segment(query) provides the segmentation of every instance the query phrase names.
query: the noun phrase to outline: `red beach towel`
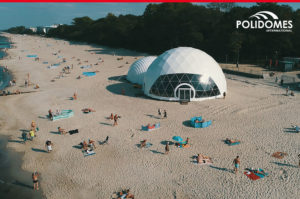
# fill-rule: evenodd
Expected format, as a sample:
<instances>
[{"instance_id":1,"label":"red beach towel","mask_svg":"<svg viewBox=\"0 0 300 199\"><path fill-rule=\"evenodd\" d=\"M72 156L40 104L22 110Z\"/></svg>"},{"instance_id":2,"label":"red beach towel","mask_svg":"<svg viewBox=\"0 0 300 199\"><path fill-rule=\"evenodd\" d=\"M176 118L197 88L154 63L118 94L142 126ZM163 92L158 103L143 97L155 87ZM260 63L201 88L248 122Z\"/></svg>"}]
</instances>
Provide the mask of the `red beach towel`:
<instances>
[{"instance_id":1,"label":"red beach towel","mask_svg":"<svg viewBox=\"0 0 300 199\"><path fill-rule=\"evenodd\" d=\"M252 172L248 171L244 172L244 174L249 178L254 181L255 180L260 179L260 177L256 175Z\"/></svg>"}]
</instances>

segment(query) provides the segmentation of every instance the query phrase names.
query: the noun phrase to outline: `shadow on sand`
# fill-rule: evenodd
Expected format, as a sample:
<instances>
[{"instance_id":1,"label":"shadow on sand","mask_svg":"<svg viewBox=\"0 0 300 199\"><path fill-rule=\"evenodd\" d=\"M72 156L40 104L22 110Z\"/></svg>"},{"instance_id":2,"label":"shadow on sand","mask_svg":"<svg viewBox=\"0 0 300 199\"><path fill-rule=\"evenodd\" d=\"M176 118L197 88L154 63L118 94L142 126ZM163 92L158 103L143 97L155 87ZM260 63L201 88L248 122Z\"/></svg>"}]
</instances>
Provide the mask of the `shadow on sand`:
<instances>
[{"instance_id":1,"label":"shadow on sand","mask_svg":"<svg viewBox=\"0 0 300 199\"><path fill-rule=\"evenodd\" d=\"M225 168L218 167L210 165L208 166L210 167L221 171L225 171L228 172L233 173L232 170Z\"/></svg>"},{"instance_id":2,"label":"shadow on sand","mask_svg":"<svg viewBox=\"0 0 300 199\"><path fill-rule=\"evenodd\" d=\"M150 150L151 152L156 154L160 154L164 155L165 154L161 152L156 150Z\"/></svg>"},{"instance_id":3,"label":"shadow on sand","mask_svg":"<svg viewBox=\"0 0 300 199\"><path fill-rule=\"evenodd\" d=\"M127 96L132 97L136 97L143 98L147 99L147 98L144 94L141 89L137 89L133 88L133 86L129 83L123 83L125 82L121 83L112 84L106 87L106 89L110 92L114 94Z\"/></svg>"},{"instance_id":4,"label":"shadow on sand","mask_svg":"<svg viewBox=\"0 0 300 199\"><path fill-rule=\"evenodd\" d=\"M298 168L298 166L293 165L284 163L276 162L270 162L279 166L283 166L295 168Z\"/></svg>"},{"instance_id":5,"label":"shadow on sand","mask_svg":"<svg viewBox=\"0 0 300 199\"><path fill-rule=\"evenodd\" d=\"M33 189L33 186L31 186L27 184L23 183L19 181L16 181L12 183L12 184L24 187L29 189Z\"/></svg>"},{"instance_id":6,"label":"shadow on sand","mask_svg":"<svg viewBox=\"0 0 300 199\"><path fill-rule=\"evenodd\" d=\"M185 120L187 121L183 121L182 124L187 127L192 127L191 122L190 120Z\"/></svg>"},{"instance_id":7,"label":"shadow on sand","mask_svg":"<svg viewBox=\"0 0 300 199\"><path fill-rule=\"evenodd\" d=\"M44 153L48 153L46 150L42 149L32 148L32 151Z\"/></svg>"}]
</instances>

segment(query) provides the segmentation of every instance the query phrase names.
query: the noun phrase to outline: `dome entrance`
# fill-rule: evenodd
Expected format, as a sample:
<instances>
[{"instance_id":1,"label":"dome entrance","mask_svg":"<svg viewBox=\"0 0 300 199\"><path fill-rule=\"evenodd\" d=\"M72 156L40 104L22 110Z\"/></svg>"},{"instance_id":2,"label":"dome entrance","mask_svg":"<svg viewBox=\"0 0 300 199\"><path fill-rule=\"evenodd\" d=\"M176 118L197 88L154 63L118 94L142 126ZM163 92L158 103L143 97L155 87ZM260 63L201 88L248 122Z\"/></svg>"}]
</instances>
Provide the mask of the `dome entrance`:
<instances>
[{"instance_id":1,"label":"dome entrance","mask_svg":"<svg viewBox=\"0 0 300 199\"><path fill-rule=\"evenodd\" d=\"M174 93L174 95L176 96L173 96L179 100L186 100L191 101L189 100L195 97L195 89L190 84L184 83L179 85L175 88Z\"/></svg>"}]
</instances>

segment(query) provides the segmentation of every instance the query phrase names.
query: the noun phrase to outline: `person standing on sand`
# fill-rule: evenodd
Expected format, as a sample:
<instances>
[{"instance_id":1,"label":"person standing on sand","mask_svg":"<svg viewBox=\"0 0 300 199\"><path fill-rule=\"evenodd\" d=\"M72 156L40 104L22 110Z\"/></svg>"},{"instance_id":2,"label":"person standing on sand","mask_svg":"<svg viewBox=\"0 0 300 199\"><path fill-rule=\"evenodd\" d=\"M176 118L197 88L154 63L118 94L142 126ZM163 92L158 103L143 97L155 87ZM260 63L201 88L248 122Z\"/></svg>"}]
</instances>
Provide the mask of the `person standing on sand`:
<instances>
[{"instance_id":1,"label":"person standing on sand","mask_svg":"<svg viewBox=\"0 0 300 199\"><path fill-rule=\"evenodd\" d=\"M299 161L299 165L298 165L300 169L300 154L298 154Z\"/></svg>"},{"instance_id":2,"label":"person standing on sand","mask_svg":"<svg viewBox=\"0 0 300 199\"><path fill-rule=\"evenodd\" d=\"M34 172L33 174L32 172L32 178L34 187L32 188L35 190L39 190L39 182L38 184L39 180L38 182L39 173L38 172Z\"/></svg>"},{"instance_id":3,"label":"person standing on sand","mask_svg":"<svg viewBox=\"0 0 300 199\"><path fill-rule=\"evenodd\" d=\"M169 148L169 142L167 142L165 148L165 154L168 154L170 149Z\"/></svg>"},{"instance_id":4,"label":"person standing on sand","mask_svg":"<svg viewBox=\"0 0 300 199\"><path fill-rule=\"evenodd\" d=\"M236 175L238 170L239 169L240 161L239 156L238 155L234 160L233 162L234 164L234 171Z\"/></svg>"},{"instance_id":5,"label":"person standing on sand","mask_svg":"<svg viewBox=\"0 0 300 199\"><path fill-rule=\"evenodd\" d=\"M167 113L165 109L164 112L164 118L167 118Z\"/></svg>"},{"instance_id":6,"label":"person standing on sand","mask_svg":"<svg viewBox=\"0 0 300 199\"><path fill-rule=\"evenodd\" d=\"M159 117L161 117L162 113L161 114L161 109L159 107L158 112Z\"/></svg>"},{"instance_id":7,"label":"person standing on sand","mask_svg":"<svg viewBox=\"0 0 300 199\"><path fill-rule=\"evenodd\" d=\"M114 117L114 122L113 126L119 125L117 123L118 117L116 113Z\"/></svg>"},{"instance_id":8,"label":"person standing on sand","mask_svg":"<svg viewBox=\"0 0 300 199\"><path fill-rule=\"evenodd\" d=\"M26 131L23 131L22 134L23 143L25 144L27 140L28 136Z\"/></svg>"},{"instance_id":9,"label":"person standing on sand","mask_svg":"<svg viewBox=\"0 0 300 199\"><path fill-rule=\"evenodd\" d=\"M289 88L288 86L286 89L286 96L288 96Z\"/></svg>"},{"instance_id":10,"label":"person standing on sand","mask_svg":"<svg viewBox=\"0 0 300 199\"><path fill-rule=\"evenodd\" d=\"M223 94L223 98L224 100L226 96L226 92L224 92Z\"/></svg>"}]
</instances>

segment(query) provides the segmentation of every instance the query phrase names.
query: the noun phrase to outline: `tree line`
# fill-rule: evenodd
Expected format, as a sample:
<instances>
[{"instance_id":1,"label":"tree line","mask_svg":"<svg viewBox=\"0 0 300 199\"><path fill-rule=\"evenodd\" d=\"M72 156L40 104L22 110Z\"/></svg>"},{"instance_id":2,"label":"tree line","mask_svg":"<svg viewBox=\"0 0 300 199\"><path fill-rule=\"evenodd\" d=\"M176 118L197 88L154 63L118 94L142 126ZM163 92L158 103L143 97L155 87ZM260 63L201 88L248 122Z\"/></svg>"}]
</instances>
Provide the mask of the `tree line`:
<instances>
[{"instance_id":1,"label":"tree line","mask_svg":"<svg viewBox=\"0 0 300 199\"><path fill-rule=\"evenodd\" d=\"M149 4L141 16L129 15L122 15L116 16L110 13L106 17L95 20L88 17L82 17L74 18L71 25L61 25L54 29L49 30L46 36L64 39L74 41L88 42L118 48L124 48L152 54L159 54L169 49L181 46L188 46L200 49L206 52L212 56L219 62L236 62L237 59L244 63L262 63L269 59L279 59L286 56L291 57L300 57L300 9L294 11L290 6L273 3L258 3L250 8L240 7L234 4L222 3L213 3L206 6L197 5L189 3L163 3L161 4ZM267 32L263 30L236 29L236 20L249 20L250 16L260 11L266 11L274 12L281 20L293 20L293 27L292 32Z\"/></svg>"}]
</instances>

